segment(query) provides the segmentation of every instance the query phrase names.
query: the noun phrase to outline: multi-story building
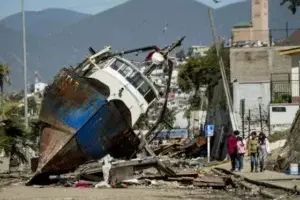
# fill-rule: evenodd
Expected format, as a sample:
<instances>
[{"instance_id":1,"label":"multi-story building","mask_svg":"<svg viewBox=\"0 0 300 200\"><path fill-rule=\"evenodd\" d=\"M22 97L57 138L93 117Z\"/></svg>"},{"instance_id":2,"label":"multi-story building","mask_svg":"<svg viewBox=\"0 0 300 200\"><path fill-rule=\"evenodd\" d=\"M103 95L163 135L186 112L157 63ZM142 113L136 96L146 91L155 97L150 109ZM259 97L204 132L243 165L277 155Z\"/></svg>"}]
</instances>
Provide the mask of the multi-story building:
<instances>
[{"instance_id":1,"label":"multi-story building","mask_svg":"<svg viewBox=\"0 0 300 200\"><path fill-rule=\"evenodd\" d=\"M269 4L268 0L252 0L252 22L243 22L239 23L233 27L232 32L232 41L230 41L234 44L246 42L257 42L261 43L261 45L265 44L269 44L270 40L269 35Z\"/></svg>"}]
</instances>

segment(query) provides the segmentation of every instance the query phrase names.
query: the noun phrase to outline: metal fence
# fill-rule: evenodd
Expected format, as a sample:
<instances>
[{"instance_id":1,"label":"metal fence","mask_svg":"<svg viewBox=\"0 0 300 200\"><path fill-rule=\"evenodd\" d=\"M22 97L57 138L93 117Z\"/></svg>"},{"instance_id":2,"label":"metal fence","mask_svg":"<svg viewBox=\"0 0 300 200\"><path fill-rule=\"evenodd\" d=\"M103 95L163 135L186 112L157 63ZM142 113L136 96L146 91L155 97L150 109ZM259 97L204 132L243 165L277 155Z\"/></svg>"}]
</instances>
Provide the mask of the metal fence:
<instances>
[{"instance_id":1,"label":"metal fence","mask_svg":"<svg viewBox=\"0 0 300 200\"><path fill-rule=\"evenodd\" d=\"M271 77L270 93L271 95L271 103L297 103L299 100L299 83L298 78L294 78L299 76L297 75L299 74L290 74L286 73L286 74L281 73L279 74L272 74Z\"/></svg>"}]
</instances>

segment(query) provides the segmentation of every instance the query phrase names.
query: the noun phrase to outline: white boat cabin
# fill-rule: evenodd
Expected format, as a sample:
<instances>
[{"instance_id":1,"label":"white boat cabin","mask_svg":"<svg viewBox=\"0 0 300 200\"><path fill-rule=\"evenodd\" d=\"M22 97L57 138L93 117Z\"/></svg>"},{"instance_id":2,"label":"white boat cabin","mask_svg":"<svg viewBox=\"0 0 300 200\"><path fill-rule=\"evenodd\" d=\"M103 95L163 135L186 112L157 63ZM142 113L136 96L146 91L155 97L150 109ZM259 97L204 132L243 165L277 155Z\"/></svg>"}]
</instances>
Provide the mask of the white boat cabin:
<instances>
[{"instance_id":1,"label":"white boat cabin","mask_svg":"<svg viewBox=\"0 0 300 200\"><path fill-rule=\"evenodd\" d=\"M79 71L76 72L86 77L97 87L98 83L100 89L101 85L103 89L103 84L109 87L109 94L107 94L107 101L116 100L121 100L127 107L131 113L131 118L132 126L135 124L141 115L146 112L149 107L158 97L158 92L150 80L144 75L141 72L135 65L126 59L118 56L113 57L113 58L103 61L97 63L93 60L88 59L79 67ZM102 91L99 89L100 93Z\"/></svg>"}]
</instances>

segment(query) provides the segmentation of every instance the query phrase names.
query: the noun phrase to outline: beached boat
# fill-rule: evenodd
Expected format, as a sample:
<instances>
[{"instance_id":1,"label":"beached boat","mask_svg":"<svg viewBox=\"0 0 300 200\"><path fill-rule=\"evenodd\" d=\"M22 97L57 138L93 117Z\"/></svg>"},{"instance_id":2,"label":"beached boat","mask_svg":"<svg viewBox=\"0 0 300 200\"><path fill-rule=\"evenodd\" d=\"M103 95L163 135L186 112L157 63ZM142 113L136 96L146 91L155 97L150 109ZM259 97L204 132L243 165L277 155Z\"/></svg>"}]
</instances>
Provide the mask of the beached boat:
<instances>
[{"instance_id":1,"label":"beached boat","mask_svg":"<svg viewBox=\"0 0 300 200\"><path fill-rule=\"evenodd\" d=\"M114 54L110 52L110 46L96 53L93 49L89 49L93 55L86 59L74 69L72 67L61 69L50 86L45 90L39 118L44 124L41 129L40 144L40 155L37 169L35 174L27 184L31 184L48 176L54 174L62 174L73 170L82 164L90 160L98 160L109 154L116 158L131 155L137 148L140 142L139 136L131 129L139 119L142 114L146 112L151 105L158 97L158 92L150 80L131 62L121 56L127 53L154 50L149 55L154 65L159 65L164 62L168 51L159 52L155 46L147 47ZM145 72L151 74L151 68Z\"/></svg>"}]
</instances>

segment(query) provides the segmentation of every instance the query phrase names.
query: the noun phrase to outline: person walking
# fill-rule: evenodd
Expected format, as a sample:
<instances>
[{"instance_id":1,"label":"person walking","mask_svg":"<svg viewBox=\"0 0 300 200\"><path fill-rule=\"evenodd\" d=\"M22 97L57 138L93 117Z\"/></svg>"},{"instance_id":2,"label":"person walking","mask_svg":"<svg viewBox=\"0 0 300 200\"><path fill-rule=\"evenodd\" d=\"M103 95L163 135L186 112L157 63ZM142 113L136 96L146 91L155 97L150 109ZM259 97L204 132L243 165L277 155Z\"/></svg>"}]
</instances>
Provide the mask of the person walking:
<instances>
[{"instance_id":1,"label":"person walking","mask_svg":"<svg viewBox=\"0 0 300 200\"><path fill-rule=\"evenodd\" d=\"M242 137L238 136L237 139L237 163L238 171L241 171L243 168L244 162L244 158L246 146L244 142Z\"/></svg>"},{"instance_id":2,"label":"person walking","mask_svg":"<svg viewBox=\"0 0 300 200\"><path fill-rule=\"evenodd\" d=\"M228 138L228 153L230 157L231 161L231 171L235 171L237 166L237 135L239 135L239 131L234 131L234 133L229 135Z\"/></svg>"},{"instance_id":3,"label":"person walking","mask_svg":"<svg viewBox=\"0 0 300 200\"><path fill-rule=\"evenodd\" d=\"M262 131L259 135L258 140L259 141L258 146L259 158L260 172L263 172L265 169L265 165L267 157L270 153L269 141L268 140L266 136Z\"/></svg>"},{"instance_id":4,"label":"person walking","mask_svg":"<svg viewBox=\"0 0 300 200\"><path fill-rule=\"evenodd\" d=\"M258 142L257 133L252 131L251 136L248 141L248 155L250 156L251 164L251 171L252 173L255 168L255 172L258 172Z\"/></svg>"}]
</instances>

